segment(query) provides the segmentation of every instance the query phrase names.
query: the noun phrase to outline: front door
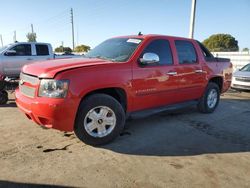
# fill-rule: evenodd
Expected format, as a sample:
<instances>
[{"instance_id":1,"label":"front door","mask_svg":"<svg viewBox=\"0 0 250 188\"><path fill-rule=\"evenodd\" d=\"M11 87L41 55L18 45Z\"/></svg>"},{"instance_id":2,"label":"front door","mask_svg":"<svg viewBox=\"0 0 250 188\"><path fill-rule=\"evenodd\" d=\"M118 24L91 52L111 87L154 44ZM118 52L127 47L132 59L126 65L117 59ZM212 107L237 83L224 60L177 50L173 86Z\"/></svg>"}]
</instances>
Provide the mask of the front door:
<instances>
[{"instance_id":1,"label":"front door","mask_svg":"<svg viewBox=\"0 0 250 188\"><path fill-rule=\"evenodd\" d=\"M154 39L147 45L139 57L142 58L145 53L153 53L159 55L159 62L154 64L146 65L142 65L138 62L133 62L133 78L132 82L133 94L133 110L136 111L143 109L146 109L163 106L169 104L175 103L177 101L176 94L178 87L178 81L175 77L176 67L174 63L170 46L169 41L164 39Z\"/></svg>"},{"instance_id":2,"label":"front door","mask_svg":"<svg viewBox=\"0 0 250 188\"><path fill-rule=\"evenodd\" d=\"M22 67L26 64L33 62L31 46L31 44L17 44L17 45L10 49L11 50L15 50L16 52L16 54L8 55L5 54L3 57L3 66L4 74L8 76L18 76L20 73Z\"/></svg>"}]
</instances>

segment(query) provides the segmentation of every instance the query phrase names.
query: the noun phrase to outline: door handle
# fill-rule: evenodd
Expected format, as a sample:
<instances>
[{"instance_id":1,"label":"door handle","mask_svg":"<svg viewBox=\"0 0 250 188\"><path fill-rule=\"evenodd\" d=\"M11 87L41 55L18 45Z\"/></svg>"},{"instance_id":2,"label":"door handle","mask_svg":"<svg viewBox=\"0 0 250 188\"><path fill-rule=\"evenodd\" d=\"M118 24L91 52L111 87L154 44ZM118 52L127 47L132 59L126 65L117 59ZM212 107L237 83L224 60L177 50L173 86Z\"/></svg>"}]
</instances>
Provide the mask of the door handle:
<instances>
[{"instance_id":1,"label":"door handle","mask_svg":"<svg viewBox=\"0 0 250 188\"><path fill-rule=\"evenodd\" d=\"M171 71L166 74L168 75L173 75L171 76L177 75L177 72Z\"/></svg>"},{"instance_id":2,"label":"door handle","mask_svg":"<svg viewBox=\"0 0 250 188\"><path fill-rule=\"evenodd\" d=\"M27 60L34 60L31 58L27 58Z\"/></svg>"},{"instance_id":3,"label":"door handle","mask_svg":"<svg viewBox=\"0 0 250 188\"><path fill-rule=\"evenodd\" d=\"M203 70L202 69L199 69L195 70L195 73L203 73Z\"/></svg>"}]
</instances>

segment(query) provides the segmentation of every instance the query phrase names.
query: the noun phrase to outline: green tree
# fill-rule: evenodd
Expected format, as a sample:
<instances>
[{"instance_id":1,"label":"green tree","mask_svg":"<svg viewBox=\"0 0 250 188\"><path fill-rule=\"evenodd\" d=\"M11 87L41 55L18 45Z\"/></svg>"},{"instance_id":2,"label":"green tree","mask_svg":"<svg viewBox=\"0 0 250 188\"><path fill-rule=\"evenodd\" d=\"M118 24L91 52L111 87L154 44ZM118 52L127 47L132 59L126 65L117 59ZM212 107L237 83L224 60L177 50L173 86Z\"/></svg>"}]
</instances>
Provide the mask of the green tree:
<instances>
[{"instance_id":1,"label":"green tree","mask_svg":"<svg viewBox=\"0 0 250 188\"><path fill-rule=\"evenodd\" d=\"M204 40L203 43L209 50L214 52L225 51L239 51L238 41L232 36L229 34L214 34L216 35L211 35L208 39Z\"/></svg>"},{"instance_id":2,"label":"green tree","mask_svg":"<svg viewBox=\"0 0 250 188\"><path fill-rule=\"evenodd\" d=\"M55 47L55 52L61 52L62 54L62 52L66 54L68 54L72 53L72 49L70 47L66 47L60 46L56 48Z\"/></svg>"},{"instance_id":3,"label":"green tree","mask_svg":"<svg viewBox=\"0 0 250 188\"><path fill-rule=\"evenodd\" d=\"M242 51L245 52L249 52L249 48L243 48Z\"/></svg>"},{"instance_id":4,"label":"green tree","mask_svg":"<svg viewBox=\"0 0 250 188\"><path fill-rule=\"evenodd\" d=\"M27 33L26 38L27 36L28 42L36 42L36 37L37 39L36 33Z\"/></svg>"},{"instance_id":5,"label":"green tree","mask_svg":"<svg viewBox=\"0 0 250 188\"><path fill-rule=\"evenodd\" d=\"M62 46L58 46L60 47L55 48L55 52L64 52L63 48L64 50L64 47Z\"/></svg>"},{"instance_id":6,"label":"green tree","mask_svg":"<svg viewBox=\"0 0 250 188\"><path fill-rule=\"evenodd\" d=\"M76 46L74 51L77 52L88 52L90 49L90 47L86 45L80 45Z\"/></svg>"},{"instance_id":7,"label":"green tree","mask_svg":"<svg viewBox=\"0 0 250 188\"><path fill-rule=\"evenodd\" d=\"M69 47L64 47L64 53L67 54L71 54L72 53L72 49Z\"/></svg>"}]
</instances>

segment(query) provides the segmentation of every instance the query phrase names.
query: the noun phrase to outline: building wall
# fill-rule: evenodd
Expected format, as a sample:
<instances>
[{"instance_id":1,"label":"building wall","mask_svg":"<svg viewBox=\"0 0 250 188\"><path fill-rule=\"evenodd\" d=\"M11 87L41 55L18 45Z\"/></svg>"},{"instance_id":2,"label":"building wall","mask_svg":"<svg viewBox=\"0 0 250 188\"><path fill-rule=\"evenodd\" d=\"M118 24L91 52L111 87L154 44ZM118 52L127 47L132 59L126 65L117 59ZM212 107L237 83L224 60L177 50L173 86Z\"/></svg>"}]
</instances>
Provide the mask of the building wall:
<instances>
[{"instance_id":1,"label":"building wall","mask_svg":"<svg viewBox=\"0 0 250 188\"><path fill-rule=\"evenodd\" d=\"M215 57L228 58L230 59L233 65L233 69L235 70L240 68L249 63L250 63L250 52L212 52L212 53Z\"/></svg>"}]
</instances>

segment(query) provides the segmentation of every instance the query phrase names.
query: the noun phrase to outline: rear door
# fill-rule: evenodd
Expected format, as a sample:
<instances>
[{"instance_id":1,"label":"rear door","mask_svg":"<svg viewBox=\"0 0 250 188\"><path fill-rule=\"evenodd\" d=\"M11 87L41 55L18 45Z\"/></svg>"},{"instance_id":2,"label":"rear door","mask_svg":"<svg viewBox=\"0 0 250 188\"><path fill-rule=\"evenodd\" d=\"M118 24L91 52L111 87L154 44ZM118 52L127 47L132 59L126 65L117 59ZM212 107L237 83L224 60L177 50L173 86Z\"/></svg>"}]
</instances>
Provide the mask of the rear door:
<instances>
[{"instance_id":1,"label":"rear door","mask_svg":"<svg viewBox=\"0 0 250 188\"><path fill-rule=\"evenodd\" d=\"M178 87L177 80L173 74L177 73L176 72L176 67L172 56L172 52L169 41L166 39L151 39L146 45L139 58L142 58L145 53L154 53L158 55L160 60L159 63L152 64L144 66L140 65L137 58L133 64L133 78L132 82L133 94L134 101L133 102L133 107L134 111L162 106L169 104L175 103L177 99L176 96Z\"/></svg>"},{"instance_id":2,"label":"rear door","mask_svg":"<svg viewBox=\"0 0 250 188\"><path fill-rule=\"evenodd\" d=\"M25 64L32 63L33 61L32 52L32 48L31 44L18 44L8 50L15 50L17 54L9 56L5 54L4 53L3 60L3 65L4 74L8 76L18 76L20 73L21 69Z\"/></svg>"},{"instance_id":3,"label":"rear door","mask_svg":"<svg viewBox=\"0 0 250 188\"><path fill-rule=\"evenodd\" d=\"M51 56L50 51L51 51L48 45L46 44L41 44L37 43L39 44L35 44L35 49L36 55L35 60L38 61L47 60L52 59L52 54Z\"/></svg>"},{"instance_id":4,"label":"rear door","mask_svg":"<svg viewBox=\"0 0 250 188\"><path fill-rule=\"evenodd\" d=\"M195 46L196 45L193 41L189 40L175 40L174 42L176 49L176 53L178 61L177 71L178 75L178 85L179 89L178 94L180 100L179 102L187 101L190 100L199 99L202 95L203 94L206 83L206 75L204 71L202 70L202 66L197 54L197 52Z\"/></svg>"}]
</instances>

